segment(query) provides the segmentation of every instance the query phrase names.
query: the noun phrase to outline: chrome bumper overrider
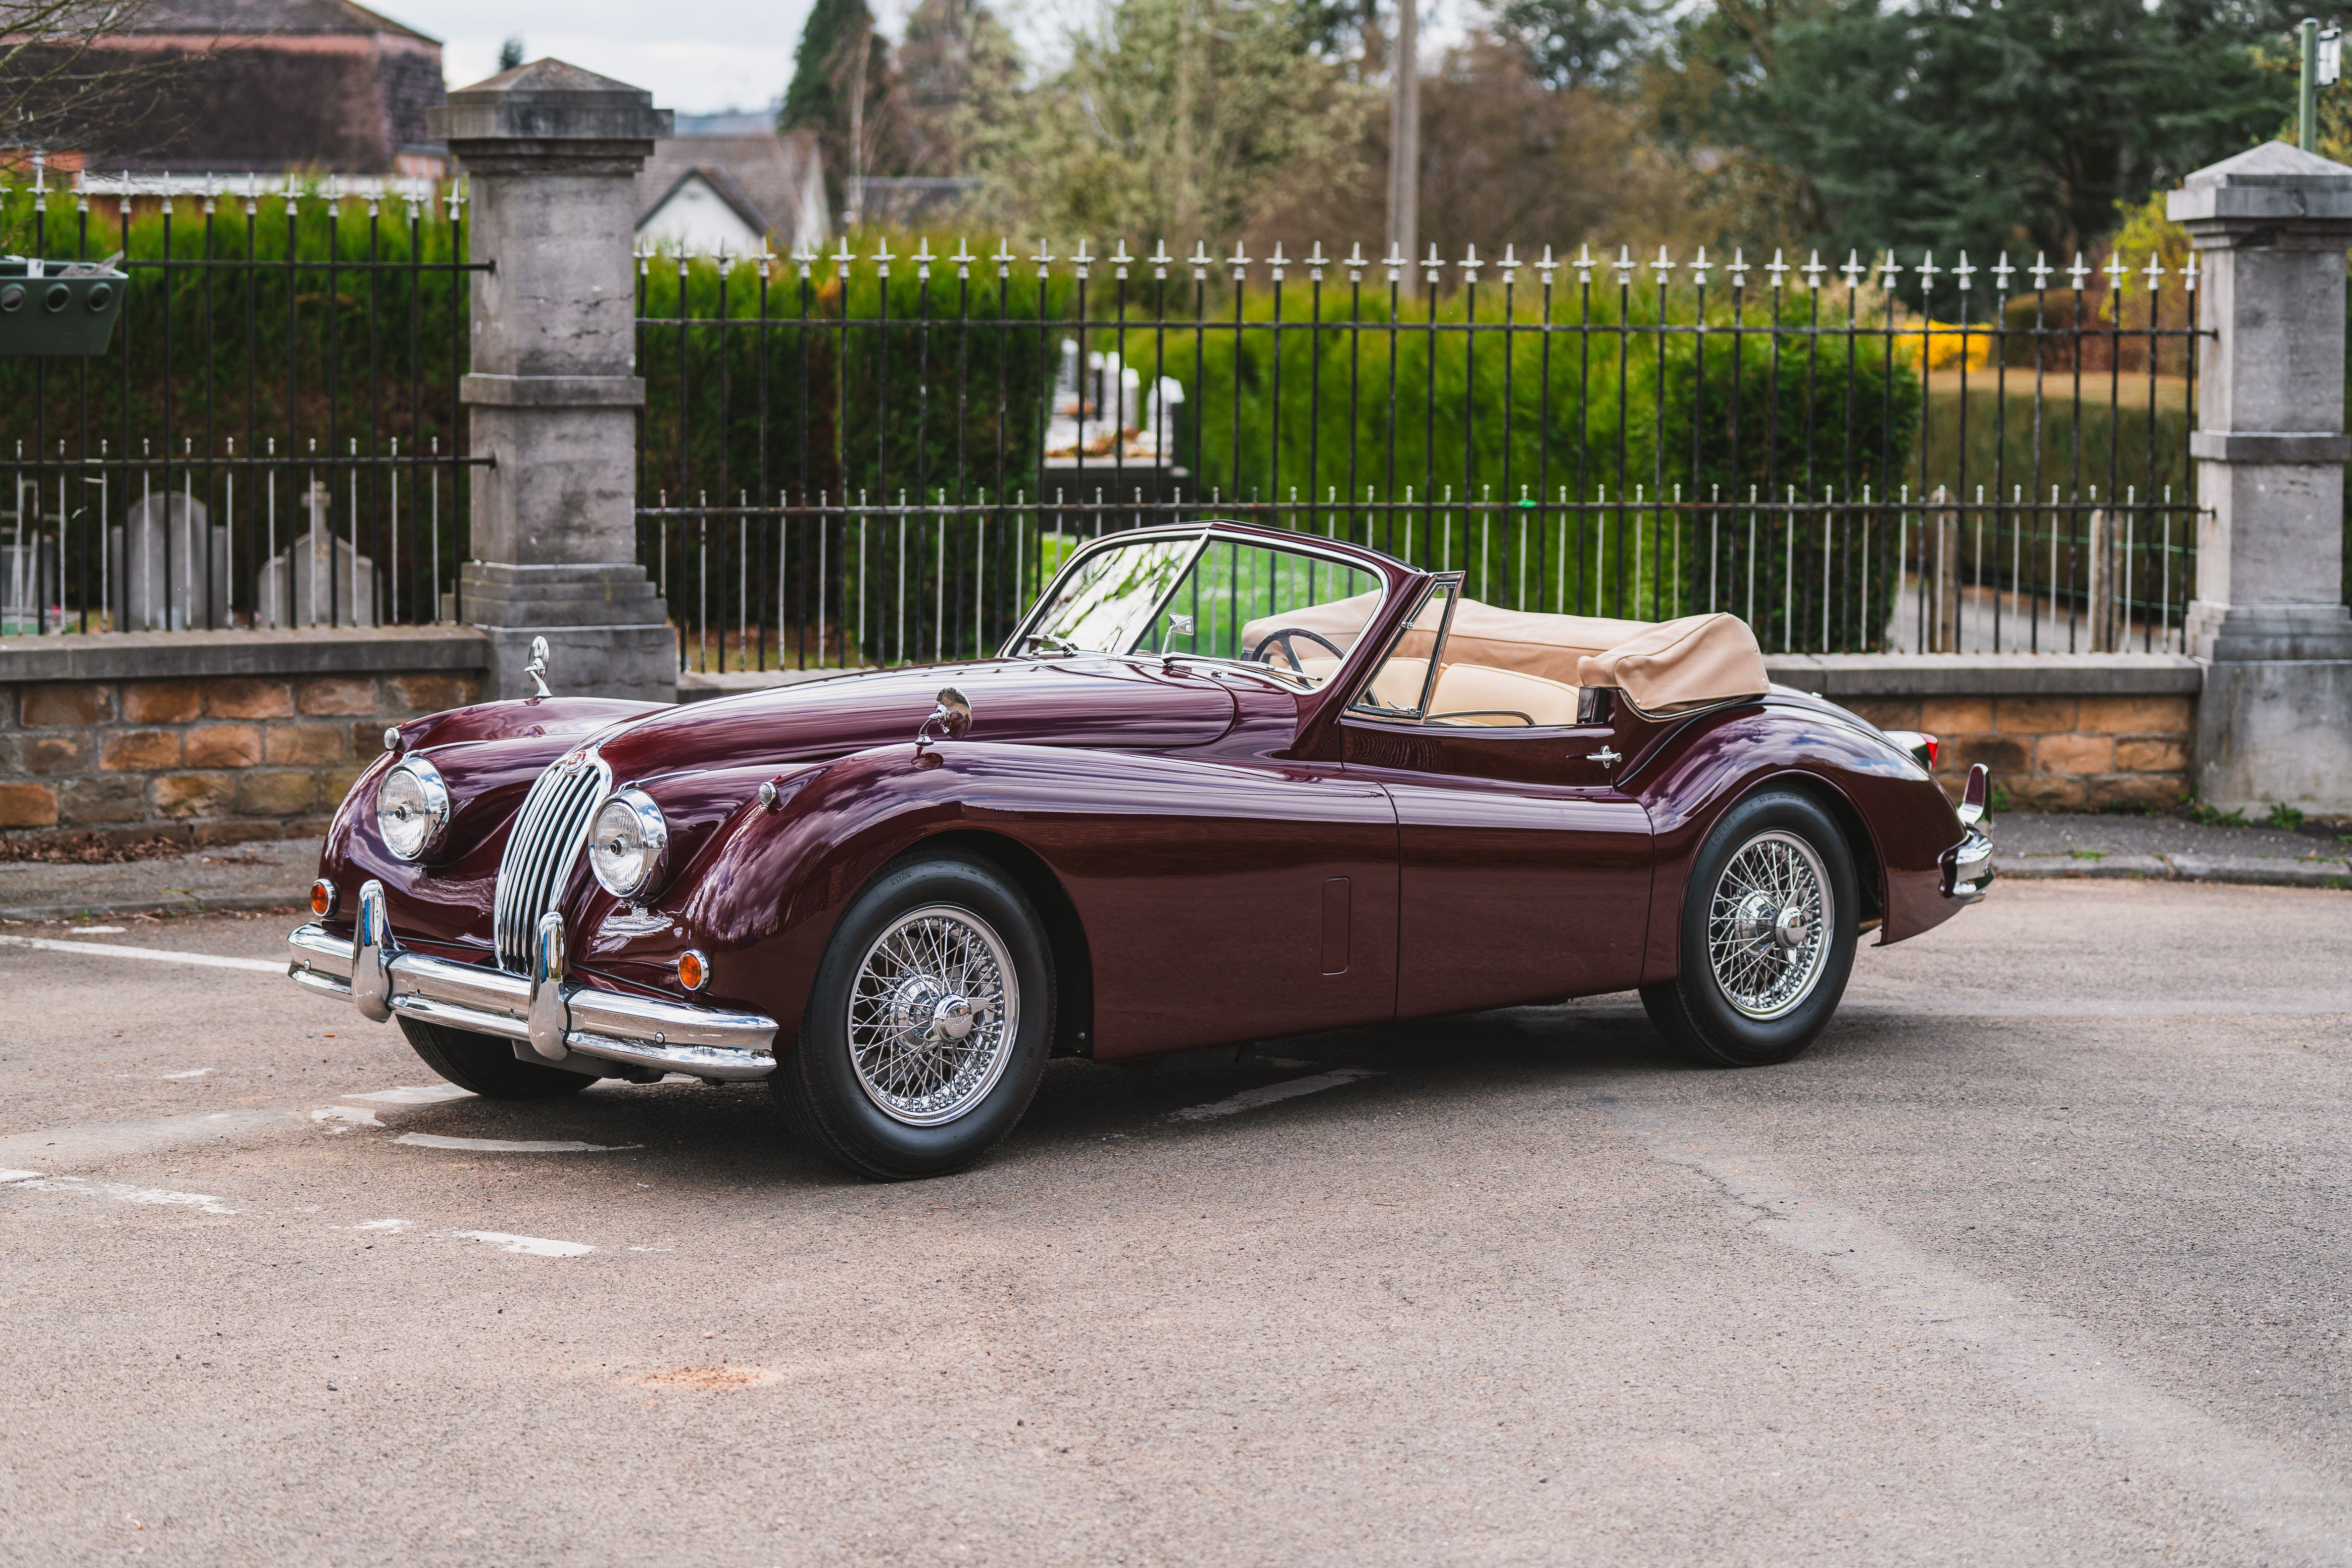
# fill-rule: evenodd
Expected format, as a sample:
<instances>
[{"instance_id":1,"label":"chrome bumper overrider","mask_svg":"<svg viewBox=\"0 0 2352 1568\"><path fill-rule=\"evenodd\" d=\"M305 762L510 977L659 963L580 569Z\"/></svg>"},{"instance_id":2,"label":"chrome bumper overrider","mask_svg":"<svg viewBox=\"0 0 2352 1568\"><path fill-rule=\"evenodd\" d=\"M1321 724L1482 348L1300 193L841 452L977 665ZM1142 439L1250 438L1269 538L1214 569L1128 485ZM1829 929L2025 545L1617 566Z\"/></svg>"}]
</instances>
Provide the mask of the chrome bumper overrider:
<instances>
[{"instance_id":1,"label":"chrome bumper overrider","mask_svg":"<svg viewBox=\"0 0 2352 1568\"><path fill-rule=\"evenodd\" d=\"M1948 852L1944 888L1947 896L1964 904L1982 898L1994 876L1993 847L1986 814L1990 783L1988 770L1982 763L1972 767L1958 813L1967 835L1960 844Z\"/></svg>"},{"instance_id":2,"label":"chrome bumper overrider","mask_svg":"<svg viewBox=\"0 0 2352 1568\"><path fill-rule=\"evenodd\" d=\"M506 1037L542 1060L559 1064L573 1053L643 1068L678 1072L716 1079L758 1079L773 1072L776 1021L763 1015L592 989L566 981L561 918L550 913L539 925L530 977L400 950L388 930L381 885L372 881L362 889L355 937L347 942L311 922L291 932L289 978L309 989L352 1001L364 1015L381 1021L401 1014L466 1030Z\"/></svg>"}]
</instances>

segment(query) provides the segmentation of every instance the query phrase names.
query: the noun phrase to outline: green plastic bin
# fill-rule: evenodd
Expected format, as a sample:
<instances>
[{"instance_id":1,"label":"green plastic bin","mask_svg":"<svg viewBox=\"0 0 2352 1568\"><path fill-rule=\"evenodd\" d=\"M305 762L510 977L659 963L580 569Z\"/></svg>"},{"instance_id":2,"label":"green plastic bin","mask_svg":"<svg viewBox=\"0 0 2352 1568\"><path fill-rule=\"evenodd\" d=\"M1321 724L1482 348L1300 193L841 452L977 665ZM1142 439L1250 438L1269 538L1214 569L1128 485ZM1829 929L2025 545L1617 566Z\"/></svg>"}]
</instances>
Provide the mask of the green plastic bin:
<instances>
[{"instance_id":1,"label":"green plastic bin","mask_svg":"<svg viewBox=\"0 0 2352 1568\"><path fill-rule=\"evenodd\" d=\"M0 257L0 356L94 356L105 353L123 305L128 278L106 262L66 262Z\"/></svg>"}]
</instances>

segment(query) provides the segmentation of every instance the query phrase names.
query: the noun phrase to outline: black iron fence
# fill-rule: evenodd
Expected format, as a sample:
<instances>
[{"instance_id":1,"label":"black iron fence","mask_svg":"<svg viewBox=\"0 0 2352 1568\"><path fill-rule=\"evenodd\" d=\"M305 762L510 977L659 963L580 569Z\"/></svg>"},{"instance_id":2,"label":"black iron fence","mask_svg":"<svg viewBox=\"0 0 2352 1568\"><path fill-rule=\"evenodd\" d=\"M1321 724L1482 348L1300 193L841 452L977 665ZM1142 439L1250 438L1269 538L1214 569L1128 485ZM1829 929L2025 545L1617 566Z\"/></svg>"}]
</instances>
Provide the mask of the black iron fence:
<instances>
[{"instance_id":1,"label":"black iron fence","mask_svg":"<svg viewBox=\"0 0 2352 1568\"><path fill-rule=\"evenodd\" d=\"M66 184L37 167L31 184L0 194L0 248L38 259L43 268L110 260L129 274L122 313L106 354L90 358L0 358L0 635L432 621L443 616L463 547L469 468L455 394L467 359L466 250L461 199L424 182L78 175Z\"/></svg>"},{"instance_id":2,"label":"black iron fence","mask_svg":"<svg viewBox=\"0 0 2352 1568\"><path fill-rule=\"evenodd\" d=\"M1652 618L1724 608L1746 616L1774 652L2176 650L2194 576L2195 516L2188 448L2197 376L2196 268L2139 267L1863 261L1597 256L1438 259L1139 255L970 250L962 242L872 237L827 256L639 258L639 357L650 388L639 463L641 550L669 601L689 669L885 664L992 650L1077 541L1158 521L1227 516L1370 544L1431 567L1467 569L1473 595L1511 607Z\"/></svg>"},{"instance_id":3,"label":"black iron fence","mask_svg":"<svg viewBox=\"0 0 2352 1568\"><path fill-rule=\"evenodd\" d=\"M870 235L823 257L639 258L640 552L667 597L688 668L766 668L884 663L992 650L1078 541L1153 521L1223 515L1367 543L1433 567L1466 569L1473 595L1507 606L1654 618L1720 607L1746 616L1773 651L2177 649L2197 534L2188 447L2198 373L2194 268L1950 263L1615 255L1423 258L1070 250ZM422 183L43 175L0 195L1 247L55 263L121 258L129 297L109 353L92 359L0 358L0 634L429 621L451 616L473 468L456 395L469 352L463 199Z\"/></svg>"}]
</instances>

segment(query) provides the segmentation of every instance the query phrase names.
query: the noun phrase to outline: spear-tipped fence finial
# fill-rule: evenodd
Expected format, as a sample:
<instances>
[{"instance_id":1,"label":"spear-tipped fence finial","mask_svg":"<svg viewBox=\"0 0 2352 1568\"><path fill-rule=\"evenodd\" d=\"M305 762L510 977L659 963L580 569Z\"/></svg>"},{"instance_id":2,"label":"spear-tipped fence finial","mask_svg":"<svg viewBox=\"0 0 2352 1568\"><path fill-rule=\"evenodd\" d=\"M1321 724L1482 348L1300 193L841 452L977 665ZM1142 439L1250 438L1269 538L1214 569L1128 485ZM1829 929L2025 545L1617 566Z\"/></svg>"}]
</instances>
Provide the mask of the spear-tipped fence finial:
<instances>
[{"instance_id":1,"label":"spear-tipped fence finial","mask_svg":"<svg viewBox=\"0 0 2352 1568\"><path fill-rule=\"evenodd\" d=\"M2004 296L2009 292L2009 279L2018 270L2008 262L2006 250L2000 252L1996 266L1990 270L1996 280L1996 290Z\"/></svg>"},{"instance_id":2,"label":"spear-tipped fence finial","mask_svg":"<svg viewBox=\"0 0 2352 1568\"><path fill-rule=\"evenodd\" d=\"M1805 275L1807 289L1815 291L1819 288L1822 275L1828 270L1821 261L1818 249L1812 249L1809 260L1800 270Z\"/></svg>"},{"instance_id":3,"label":"spear-tipped fence finial","mask_svg":"<svg viewBox=\"0 0 2352 1568\"><path fill-rule=\"evenodd\" d=\"M1630 247L1621 244L1620 257L1612 264L1617 275L1617 281L1621 287L1630 286L1632 274L1636 265L1631 258Z\"/></svg>"},{"instance_id":4,"label":"spear-tipped fence finial","mask_svg":"<svg viewBox=\"0 0 2352 1568\"><path fill-rule=\"evenodd\" d=\"M1245 281L1247 267L1251 260L1246 257L1244 244L1237 239L1234 255L1226 261L1234 269L1234 281L1237 283Z\"/></svg>"},{"instance_id":5,"label":"spear-tipped fence finial","mask_svg":"<svg viewBox=\"0 0 2352 1568\"><path fill-rule=\"evenodd\" d=\"M2168 270L2162 267L2158 256L2152 251L2149 256L2148 264L2144 272L2148 290L2152 294L2158 290L2161 278Z\"/></svg>"},{"instance_id":6,"label":"spear-tipped fence finial","mask_svg":"<svg viewBox=\"0 0 2352 1568\"><path fill-rule=\"evenodd\" d=\"M2080 292L2084 286L2084 281L2091 270L2085 263L2082 253L2078 250L2075 254L2073 264L2064 269L2074 291Z\"/></svg>"},{"instance_id":7,"label":"spear-tipped fence finial","mask_svg":"<svg viewBox=\"0 0 2352 1568\"><path fill-rule=\"evenodd\" d=\"M1776 247L1770 263L1767 264L1763 269L1772 276L1770 287L1777 290L1785 286L1785 273L1790 268L1784 263L1782 249Z\"/></svg>"},{"instance_id":8,"label":"spear-tipped fence finial","mask_svg":"<svg viewBox=\"0 0 2352 1568\"><path fill-rule=\"evenodd\" d=\"M1850 248L1849 261L1838 269L1844 278L1850 293L1858 287L1858 279L1869 269L1858 259L1858 249Z\"/></svg>"},{"instance_id":9,"label":"spear-tipped fence finial","mask_svg":"<svg viewBox=\"0 0 2352 1568\"><path fill-rule=\"evenodd\" d=\"M1958 264L1949 271L1956 279L1959 289L1964 292L1969 290L1971 279L1979 269L1969 264L1966 252L1963 248L1958 253Z\"/></svg>"},{"instance_id":10,"label":"spear-tipped fence finial","mask_svg":"<svg viewBox=\"0 0 2352 1568\"><path fill-rule=\"evenodd\" d=\"M1167 250L1163 236L1156 239L1154 252L1148 259L1152 268L1155 279L1163 281L1167 276L1167 268L1174 259Z\"/></svg>"},{"instance_id":11,"label":"spear-tipped fence finial","mask_svg":"<svg viewBox=\"0 0 2352 1568\"><path fill-rule=\"evenodd\" d=\"M1464 270L1465 282L1474 287L1477 281L1477 273L1482 264L1478 259L1475 243L1465 246L1465 259L1456 265Z\"/></svg>"},{"instance_id":12,"label":"spear-tipped fence finial","mask_svg":"<svg viewBox=\"0 0 2352 1568\"><path fill-rule=\"evenodd\" d=\"M1734 290L1745 289L1745 275L1751 266L1744 261L1744 247L1735 246L1735 258L1725 268L1731 277Z\"/></svg>"},{"instance_id":13,"label":"spear-tipped fence finial","mask_svg":"<svg viewBox=\"0 0 2352 1568\"><path fill-rule=\"evenodd\" d=\"M1648 264L1654 274L1654 281L1663 289L1671 279L1671 274L1676 265L1671 261L1668 247L1661 243L1656 258Z\"/></svg>"},{"instance_id":14,"label":"spear-tipped fence finial","mask_svg":"<svg viewBox=\"0 0 2352 1568\"><path fill-rule=\"evenodd\" d=\"M2038 292L2046 290L2048 279L2056 270L2046 264L2046 252L2037 251L2035 263L2026 271L2033 279L2034 289Z\"/></svg>"},{"instance_id":15,"label":"spear-tipped fence finial","mask_svg":"<svg viewBox=\"0 0 2352 1568\"><path fill-rule=\"evenodd\" d=\"M1278 283L1284 279L1286 268L1287 264L1281 241L1276 240L1273 254L1267 260L1270 267L1272 280Z\"/></svg>"},{"instance_id":16,"label":"spear-tipped fence finial","mask_svg":"<svg viewBox=\"0 0 2352 1568\"><path fill-rule=\"evenodd\" d=\"M1708 274L1714 264L1708 263L1704 245L1697 247L1695 259L1691 266L1695 283L1701 290L1706 286Z\"/></svg>"}]
</instances>

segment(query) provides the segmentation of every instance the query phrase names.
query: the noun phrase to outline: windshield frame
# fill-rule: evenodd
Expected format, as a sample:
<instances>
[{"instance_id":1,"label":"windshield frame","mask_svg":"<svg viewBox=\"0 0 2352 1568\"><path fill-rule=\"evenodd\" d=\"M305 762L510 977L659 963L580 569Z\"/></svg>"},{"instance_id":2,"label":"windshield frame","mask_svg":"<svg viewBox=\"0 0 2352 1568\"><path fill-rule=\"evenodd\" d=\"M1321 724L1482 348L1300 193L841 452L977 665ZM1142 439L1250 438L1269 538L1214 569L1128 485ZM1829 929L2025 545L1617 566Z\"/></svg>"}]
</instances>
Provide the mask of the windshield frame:
<instances>
[{"instance_id":1,"label":"windshield frame","mask_svg":"<svg viewBox=\"0 0 2352 1568\"><path fill-rule=\"evenodd\" d=\"M1128 530L1091 540L1069 556L1003 646L998 657L1011 658L1072 657L1071 653L1026 647L1060 584L1093 557L1107 551L1191 536L1193 547L1154 602L1139 635L1146 638L1161 624L1176 593L1197 566L1211 543L1221 539L1239 544L1307 556L1374 577L1380 595L1364 622L1368 635L1392 603L1400 579L1420 575L1416 570L1376 554L1370 562L1353 549L1335 549L1314 535L1211 521ZM1075 652L1122 658L1179 658L1245 670L1268 668L1254 661L1187 651L1164 656L1138 648L1127 650L1078 649ZM1339 669L1312 689L1324 690L1346 675L1365 644L1361 634Z\"/></svg>"}]
</instances>

